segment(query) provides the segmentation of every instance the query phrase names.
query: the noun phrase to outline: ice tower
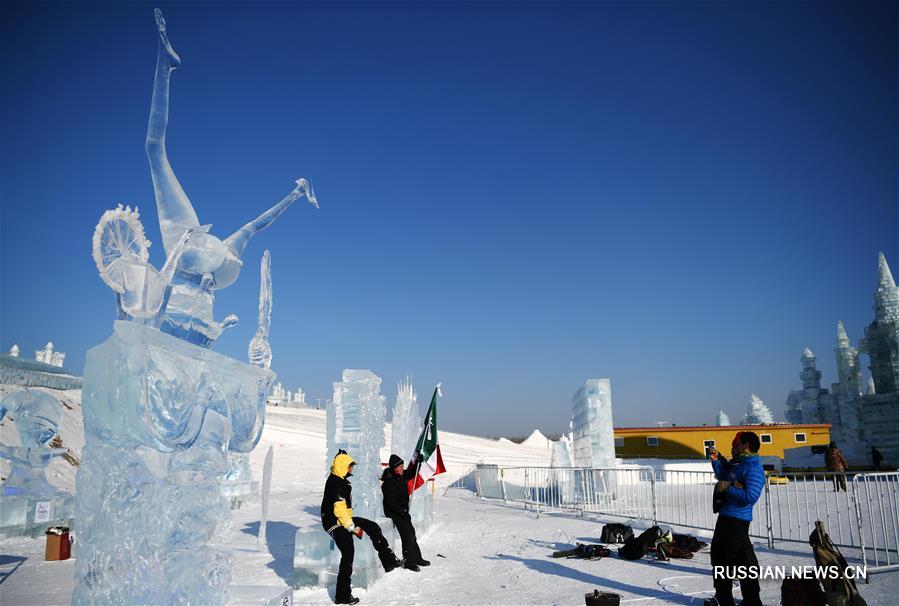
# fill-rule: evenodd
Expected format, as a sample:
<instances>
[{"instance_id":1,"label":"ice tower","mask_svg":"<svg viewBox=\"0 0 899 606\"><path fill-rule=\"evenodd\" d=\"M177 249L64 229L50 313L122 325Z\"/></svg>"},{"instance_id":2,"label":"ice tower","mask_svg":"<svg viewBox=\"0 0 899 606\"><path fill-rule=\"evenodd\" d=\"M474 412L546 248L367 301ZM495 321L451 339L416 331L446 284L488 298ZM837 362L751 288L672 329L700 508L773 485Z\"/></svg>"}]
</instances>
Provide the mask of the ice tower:
<instances>
[{"instance_id":1,"label":"ice tower","mask_svg":"<svg viewBox=\"0 0 899 606\"><path fill-rule=\"evenodd\" d=\"M869 368L878 394L882 394L899 392L899 292L884 254L881 251L878 261L878 283L874 295L875 320L865 328L865 337L861 343L861 349L869 356L870 364Z\"/></svg>"},{"instance_id":2,"label":"ice tower","mask_svg":"<svg viewBox=\"0 0 899 606\"><path fill-rule=\"evenodd\" d=\"M422 420L418 407L417 399L410 377L397 384L397 395L393 413L391 446L390 452L399 455L409 467L422 427ZM423 535L429 528L432 520L433 502L433 497L429 490L421 489L414 492L410 497L410 515L419 537Z\"/></svg>"},{"instance_id":3,"label":"ice tower","mask_svg":"<svg viewBox=\"0 0 899 606\"><path fill-rule=\"evenodd\" d=\"M730 420L727 414L722 410L720 410L716 417L715 425L720 426L730 426Z\"/></svg>"},{"instance_id":4,"label":"ice tower","mask_svg":"<svg viewBox=\"0 0 899 606\"><path fill-rule=\"evenodd\" d=\"M588 379L573 397L572 418L572 445L574 465L578 467L610 467L615 465L615 453L610 379Z\"/></svg>"}]
</instances>

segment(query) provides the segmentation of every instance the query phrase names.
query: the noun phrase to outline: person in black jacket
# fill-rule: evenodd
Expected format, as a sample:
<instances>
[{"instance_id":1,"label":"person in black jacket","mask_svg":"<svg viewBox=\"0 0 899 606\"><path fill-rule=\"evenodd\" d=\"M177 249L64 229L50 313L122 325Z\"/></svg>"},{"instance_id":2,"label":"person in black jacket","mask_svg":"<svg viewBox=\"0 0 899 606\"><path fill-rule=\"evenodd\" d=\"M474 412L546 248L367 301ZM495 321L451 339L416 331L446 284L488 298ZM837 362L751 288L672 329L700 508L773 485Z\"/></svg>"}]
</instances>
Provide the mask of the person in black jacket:
<instances>
[{"instance_id":1,"label":"person in black jacket","mask_svg":"<svg viewBox=\"0 0 899 606\"><path fill-rule=\"evenodd\" d=\"M369 536L386 573L402 565L389 545L377 523L367 519L353 516L351 497L351 486L348 479L356 462L344 451L340 449L331 466L331 472L326 482L321 507L322 526L330 534L341 553L341 557L336 587L335 604L357 604L359 599L351 595L351 579L354 554L353 535L361 539L366 532Z\"/></svg>"},{"instance_id":2,"label":"person in black jacket","mask_svg":"<svg viewBox=\"0 0 899 606\"><path fill-rule=\"evenodd\" d=\"M402 548L405 568L418 572L421 566L429 566L430 562L423 559L420 549L417 543L415 530L409 512L409 503L410 497L407 483L416 475L413 465L407 471L404 467L404 462L397 454L392 454L389 459L388 467L382 474L382 488L384 514L392 520L402 540Z\"/></svg>"}]
</instances>

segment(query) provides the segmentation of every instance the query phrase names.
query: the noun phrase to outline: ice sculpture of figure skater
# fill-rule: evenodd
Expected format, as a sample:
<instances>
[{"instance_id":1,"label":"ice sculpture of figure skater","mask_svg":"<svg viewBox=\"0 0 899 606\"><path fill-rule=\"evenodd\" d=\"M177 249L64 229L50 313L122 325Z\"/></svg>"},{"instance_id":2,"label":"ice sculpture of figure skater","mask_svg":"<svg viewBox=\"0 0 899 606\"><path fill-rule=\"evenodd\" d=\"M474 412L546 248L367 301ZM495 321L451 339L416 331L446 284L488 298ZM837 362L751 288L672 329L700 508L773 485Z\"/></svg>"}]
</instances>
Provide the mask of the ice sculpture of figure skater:
<instances>
[{"instance_id":1,"label":"ice sculpture of figure skater","mask_svg":"<svg viewBox=\"0 0 899 606\"><path fill-rule=\"evenodd\" d=\"M269 226L294 202L304 195L313 206L319 207L311 185L306 179L297 179L295 188L273 207L239 229L224 241L208 233L209 225L201 226L195 210L174 173L167 157L165 142L169 104L169 85L171 72L182 63L167 37L165 21L160 10L154 9L159 38L158 55L146 143L164 248L168 256L180 240L185 230L195 230L182 256L173 281L173 290L160 327L162 331L204 347L210 347L222 330L236 322L236 317L232 315L219 324L213 318L214 291L227 287L237 279L242 265L240 257L252 236Z\"/></svg>"}]
</instances>

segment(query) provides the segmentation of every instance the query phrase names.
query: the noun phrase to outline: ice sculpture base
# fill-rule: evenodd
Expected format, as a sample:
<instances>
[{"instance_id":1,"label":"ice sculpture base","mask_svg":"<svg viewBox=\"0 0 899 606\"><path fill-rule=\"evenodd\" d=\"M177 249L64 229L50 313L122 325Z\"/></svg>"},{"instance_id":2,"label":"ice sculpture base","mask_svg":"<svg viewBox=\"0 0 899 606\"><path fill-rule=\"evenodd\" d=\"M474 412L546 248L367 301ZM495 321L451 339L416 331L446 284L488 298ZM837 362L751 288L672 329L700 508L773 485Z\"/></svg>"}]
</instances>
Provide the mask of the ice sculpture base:
<instances>
[{"instance_id":1,"label":"ice sculpture base","mask_svg":"<svg viewBox=\"0 0 899 606\"><path fill-rule=\"evenodd\" d=\"M49 497L28 497L4 495L0 497L0 538L24 536L33 538L41 536L47 528L58 526L71 527L74 516L74 496L66 493L59 493ZM35 523L36 515L47 518ZM37 512L40 503L41 513Z\"/></svg>"},{"instance_id":2,"label":"ice sculpture base","mask_svg":"<svg viewBox=\"0 0 899 606\"><path fill-rule=\"evenodd\" d=\"M87 353L83 394L85 444L77 478L76 509L79 554L75 566L76 584L72 604L227 604L232 557L221 544L230 526L229 506L221 493L219 477L229 470L227 452L248 452L256 445L263 424L265 397L275 373L245 364L139 324L116 321L113 336Z\"/></svg>"},{"instance_id":3,"label":"ice sculpture base","mask_svg":"<svg viewBox=\"0 0 899 606\"><path fill-rule=\"evenodd\" d=\"M331 587L335 585L341 556L340 551L329 535L320 528L297 529L295 540L294 575L293 588L308 587ZM361 540L354 540L354 558L352 580L352 586L368 589L386 574L368 536ZM395 553L401 553L399 537L390 519L379 517L376 521L381 528L385 538Z\"/></svg>"},{"instance_id":4,"label":"ice sculpture base","mask_svg":"<svg viewBox=\"0 0 899 606\"><path fill-rule=\"evenodd\" d=\"M229 588L230 606L293 606L293 589L289 587L233 585Z\"/></svg>"}]
</instances>

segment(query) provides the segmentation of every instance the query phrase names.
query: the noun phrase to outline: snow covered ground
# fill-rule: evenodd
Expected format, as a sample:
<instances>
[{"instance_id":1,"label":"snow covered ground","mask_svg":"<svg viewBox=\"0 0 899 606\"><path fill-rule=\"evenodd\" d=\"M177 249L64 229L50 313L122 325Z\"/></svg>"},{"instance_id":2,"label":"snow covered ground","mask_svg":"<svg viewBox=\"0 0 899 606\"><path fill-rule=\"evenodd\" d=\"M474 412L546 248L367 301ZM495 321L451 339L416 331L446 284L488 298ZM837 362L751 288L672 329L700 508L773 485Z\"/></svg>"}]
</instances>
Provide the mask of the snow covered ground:
<instances>
[{"instance_id":1,"label":"snow covered ground","mask_svg":"<svg viewBox=\"0 0 899 606\"><path fill-rule=\"evenodd\" d=\"M367 591L353 590L364 604L444 605L519 604L584 604L584 594L596 588L621 594L623 604L697 604L710 593L711 581L708 549L701 550L693 559L663 563L647 560L633 562L610 558L594 561L551 559L550 552L570 546L576 541L597 541L604 519L570 514L537 515L516 505L481 500L468 490L444 487L480 461L509 465L548 465L550 453L537 438L528 445L440 432L441 446L449 471L436 486L435 521L431 531L419 541L432 566L417 573L404 570L393 571ZM267 543L257 552L256 543L260 512L258 502L235 512L231 534L223 539L234 551L233 583L246 585L289 586L293 577L293 545L296 528L319 527L318 513L325 474L325 424L323 411L269 408L264 434L250 461L259 480L263 458L270 444L275 452ZM43 560L44 539L9 539L0 544L0 604L67 604L73 585L73 561L47 562ZM761 563L774 565L813 564L809 546L802 543L781 543L775 551L756 545ZM894 604L899 585L899 572L871 576L871 584L859 586L869 605ZM294 604L332 604L333 589L297 589ZM762 581L764 603L779 604L779 581Z\"/></svg>"}]
</instances>

